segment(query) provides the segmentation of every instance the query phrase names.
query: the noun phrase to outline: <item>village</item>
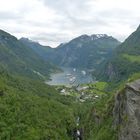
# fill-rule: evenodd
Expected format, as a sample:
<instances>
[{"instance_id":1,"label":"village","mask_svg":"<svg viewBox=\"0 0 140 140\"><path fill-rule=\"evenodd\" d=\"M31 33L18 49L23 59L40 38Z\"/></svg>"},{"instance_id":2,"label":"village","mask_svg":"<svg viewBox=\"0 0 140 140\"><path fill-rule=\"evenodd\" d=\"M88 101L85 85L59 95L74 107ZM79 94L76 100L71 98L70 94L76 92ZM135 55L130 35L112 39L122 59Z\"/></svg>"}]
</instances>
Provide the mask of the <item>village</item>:
<instances>
[{"instance_id":1,"label":"village","mask_svg":"<svg viewBox=\"0 0 140 140\"><path fill-rule=\"evenodd\" d=\"M75 86L55 86L55 87L59 92L61 95L66 96L71 96L75 97L76 101L83 103L84 102L88 102L86 101L90 102L90 101L92 102L97 101L103 97L108 95L108 94L105 90L106 85L107 87L106 83L102 82L99 82L97 81L93 83L79 85Z\"/></svg>"}]
</instances>

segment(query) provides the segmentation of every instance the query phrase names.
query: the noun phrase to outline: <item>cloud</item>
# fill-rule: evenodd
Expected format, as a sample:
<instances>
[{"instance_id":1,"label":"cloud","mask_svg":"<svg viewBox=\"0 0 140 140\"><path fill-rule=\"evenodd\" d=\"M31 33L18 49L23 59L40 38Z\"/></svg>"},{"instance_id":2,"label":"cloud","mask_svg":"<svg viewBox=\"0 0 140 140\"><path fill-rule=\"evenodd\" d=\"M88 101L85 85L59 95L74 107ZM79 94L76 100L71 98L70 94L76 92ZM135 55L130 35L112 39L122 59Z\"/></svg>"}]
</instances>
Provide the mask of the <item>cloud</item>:
<instances>
[{"instance_id":1,"label":"cloud","mask_svg":"<svg viewBox=\"0 0 140 140\"><path fill-rule=\"evenodd\" d=\"M68 34L64 33L41 33L39 34L30 36L30 39L33 40L39 40L37 41L42 42L45 46L46 42L48 43L47 46L49 44L51 46L56 45L57 43L57 45L61 43L59 42L66 42L72 38L69 38Z\"/></svg>"},{"instance_id":2,"label":"cloud","mask_svg":"<svg viewBox=\"0 0 140 140\"><path fill-rule=\"evenodd\" d=\"M61 43L66 42L79 35L84 34L105 33L113 36L122 41L131 33L136 29L139 24L140 19L139 0L56 0L13 0L0 0L0 28L18 37L19 38L23 36L34 40L44 44L45 45L50 45L53 47L55 47Z\"/></svg>"}]
</instances>

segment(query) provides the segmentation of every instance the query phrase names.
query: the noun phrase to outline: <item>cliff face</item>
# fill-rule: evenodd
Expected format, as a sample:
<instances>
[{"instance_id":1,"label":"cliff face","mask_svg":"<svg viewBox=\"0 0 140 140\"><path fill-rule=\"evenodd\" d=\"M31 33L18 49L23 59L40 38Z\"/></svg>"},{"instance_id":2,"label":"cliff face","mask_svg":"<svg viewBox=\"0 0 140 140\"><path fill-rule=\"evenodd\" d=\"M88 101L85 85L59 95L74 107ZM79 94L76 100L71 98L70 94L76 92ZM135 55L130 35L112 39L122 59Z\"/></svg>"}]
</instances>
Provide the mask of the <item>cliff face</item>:
<instances>
[{"instance_id":1,"label":"cliff face","mask_svg":"<svg viewBox=\"0 0 140 140\"><path fill-rule=\"evenodd\" d=\"M112 64L110 63L109 63L107 68L106 75L108 76L108 80L111 81L118 75L116 74Z\"/></svg>"},{"instance_id":2,"label":"cliff face","mask_svg":"<svg viewBox=\"0 0 140 140\"><path fill-rule=\"evenodd\" d=\"M117 94L116 97L115 102L114 113L115 125L118 129L118 140L140 140L140 80L136 80L136 81L126 85L125 89Z\"/></svg>"}]
</instances>

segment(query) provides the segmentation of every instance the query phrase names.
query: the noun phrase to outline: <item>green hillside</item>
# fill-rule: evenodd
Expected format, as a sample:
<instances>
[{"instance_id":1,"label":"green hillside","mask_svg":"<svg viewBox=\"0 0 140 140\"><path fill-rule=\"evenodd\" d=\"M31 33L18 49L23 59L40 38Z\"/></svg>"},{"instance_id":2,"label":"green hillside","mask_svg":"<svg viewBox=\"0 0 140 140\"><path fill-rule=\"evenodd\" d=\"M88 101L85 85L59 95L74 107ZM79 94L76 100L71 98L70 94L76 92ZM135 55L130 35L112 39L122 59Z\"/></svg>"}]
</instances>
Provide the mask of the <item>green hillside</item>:
<instances>
[{"instance_id":1,"label":"green hillside","mask_svg":"<svg viewBox=\"0 0 140 140\"><path fill-rule=\"evenodd\" d=\"M56 139L67 140L71 139L72 134L72 130L73 130L75 126L75 122L74 113L71 106L73 102L71 98L61 97L55 89L42 83L43 82L31 80L27 78L11 76L5 73L1 73L0 76L0 140L8 140L12 139L19 140L26 140L24 139L33 140Z\"/></svg>"},{"instance_id":2,"label":"green hillside","mask_svg":"<svg viewBox=\"0 0 140 140\"><path fill-rule=\"evenodd\" d=\"M44 60L35 52L30 48L21 43L18 39L8 33L4 32L5 31L0 30L0 66L11 73L18 74L18 73L24 75L34 77L39 77L36 73L38 72L43 75L44 75L44 77L48 78L50 73L58 70L59 69L52 64Z\"/></svg>"},{"instance_id":3,"label":"green hillside","mask_svg":"<svg viewBox=\"0 0 140 140\"><path fill-rule=\"evenodd\" d=\"M99 79L110 81L118 81L126 79L131 75L136 72L139 72L140 70L140 35L140 27L138 27L136 31L129 36L120 46L115 49L113 53L112 58L106 62L103 66L94 73L97 77Z\"/></svg>"}]
</instances>

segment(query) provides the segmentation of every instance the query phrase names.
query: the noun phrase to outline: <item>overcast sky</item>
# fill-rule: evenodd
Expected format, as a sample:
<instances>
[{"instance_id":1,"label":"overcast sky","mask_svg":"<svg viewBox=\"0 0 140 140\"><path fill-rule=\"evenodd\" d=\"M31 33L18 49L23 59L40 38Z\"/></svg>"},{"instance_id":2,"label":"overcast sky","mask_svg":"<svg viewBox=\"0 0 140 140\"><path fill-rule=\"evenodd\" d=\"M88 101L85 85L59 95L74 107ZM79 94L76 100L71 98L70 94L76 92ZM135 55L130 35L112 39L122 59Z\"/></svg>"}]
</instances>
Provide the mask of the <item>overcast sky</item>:
<instances>
[{"instance_id":1,"label":"overcast sky","mask_svg":"<svg viewBox=\"0 0 140 140\"><path fill-rule=\"evenodd\" d=\"M140 23L140 0L0 0L0 28L14 35L19 38L22 37L26 37L45 45L49 45L55 47L61 43L66 42L77 36L84 34L89 34L104 33L112 36L116 38L121 41L122 41L131 33L137 28Z\"/></svg>"}]
</instances>

